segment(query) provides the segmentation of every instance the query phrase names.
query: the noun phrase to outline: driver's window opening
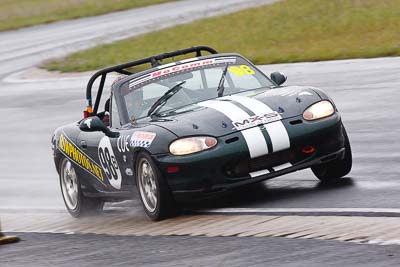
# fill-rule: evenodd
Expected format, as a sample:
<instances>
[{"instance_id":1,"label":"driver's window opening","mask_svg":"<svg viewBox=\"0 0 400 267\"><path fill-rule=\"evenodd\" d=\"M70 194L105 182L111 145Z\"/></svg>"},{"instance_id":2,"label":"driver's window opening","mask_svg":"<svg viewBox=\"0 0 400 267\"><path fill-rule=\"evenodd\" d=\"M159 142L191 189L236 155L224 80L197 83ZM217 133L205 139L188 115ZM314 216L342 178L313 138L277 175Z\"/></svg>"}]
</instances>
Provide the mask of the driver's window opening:
<instances>
[{"instance_id":1,"label":"driver's window opening","mask_svg":"<svg viewBox=\"0 0 400 267\"><path fill-rule=\"evenodd\" d=\"M113 95L111 99L111 127L113 128L117 128L121 127L121 123L119 114L118 109L116 104L115 95Z\"/></svg>"},{"instance_id":2,"label":"driver's window opening","mask_svg":"<svg viewBox=\"0 0 400 267\"><path fill-rule=\"evenodd\" d=\"M111 87L117 82L122 79L126 77L126 75L119 74L115 73L111 73L106 76L106 78L103 90L101 96L98 109L96 116L100 118L107 127L111 127ZM93 86L94 86L98 87L100 82L100 78L98 78L95 82ZM115 106L115 102L114 100L114 104ZM113 110L116 110L116 106L115 109ZM118 120L119 122L119 117ZM118 127L118 122L117 125Z\"/></svg>"}]
</instances>

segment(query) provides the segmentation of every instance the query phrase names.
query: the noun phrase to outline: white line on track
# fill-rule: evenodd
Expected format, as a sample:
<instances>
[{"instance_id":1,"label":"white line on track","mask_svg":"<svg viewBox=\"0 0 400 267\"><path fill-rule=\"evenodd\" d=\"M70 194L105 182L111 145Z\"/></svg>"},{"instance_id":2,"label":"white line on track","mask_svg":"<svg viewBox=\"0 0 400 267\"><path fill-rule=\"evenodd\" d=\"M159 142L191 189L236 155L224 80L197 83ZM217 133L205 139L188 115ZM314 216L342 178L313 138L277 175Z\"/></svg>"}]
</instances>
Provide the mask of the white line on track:
<instances>
[{"instance_id":1,"label":"white line on track","mask_svg":"<svg viewBox=\"0 0 400 267\"><path fill-rule=\"evenodd\" d=\"M341 214L356 215L360 216L365 215L391 215L400 216L400 209L396 208L222 208L220 209L197 210L196 213L207 213L214 214L212 213L225 214L266 214L264 215L273 214L288 214L286 215L293 214L299 215L316 214L326 215L330 214L335 215Z\"/></svg>"}]
</instances>

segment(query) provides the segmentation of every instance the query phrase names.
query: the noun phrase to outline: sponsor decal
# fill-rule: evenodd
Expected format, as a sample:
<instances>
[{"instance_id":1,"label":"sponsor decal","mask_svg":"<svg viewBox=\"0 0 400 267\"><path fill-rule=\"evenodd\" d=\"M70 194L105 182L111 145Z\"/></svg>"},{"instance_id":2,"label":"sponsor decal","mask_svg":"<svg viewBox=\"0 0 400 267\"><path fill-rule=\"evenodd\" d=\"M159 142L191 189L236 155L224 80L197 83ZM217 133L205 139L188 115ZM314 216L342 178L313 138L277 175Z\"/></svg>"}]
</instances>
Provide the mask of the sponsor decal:
<instances>
[{"instance_id":1,"label":"sponsor decal","mask_svg":"<svg viewBox=\"0 0 400 267\"><path fill-rule=\"evenodd\" d=\"M131 135L127 135L121 136L117 139L117 148L120 153L125 153L130 152L130 148L138 147L142 147L146 148L150 146L156 136L156 133L140 131L137 131Z\"/></svg>"},{"instance_id":2,"label":"sponsor decal","mask_svg":"<svg viewBox=\"0 0 400 267\"><path fill-rule=\"evenodd\" d=\"M138 132L134 132L131 138L130 142L130 146L133 147L142 147L146 148L149 147L155 138L156 137L156 133L149 132L137 131Z\"/></svg>"},{"instance_id":3,"label":"sponsor decal","mask_svg":"<svg viewBox=\"0 0 400 267\"><path fill-rule=\"evenodd\" d=\"M106 175L107 176L110 183L114 188L119 189L121 188L122 177L120 169L112 148L110 140L107 136L104 136L100 141L98 149L98 154L100 162Z\"/></svg>"},{"instance_id":4,"label":"sponsor decal","mask_svg":"<svg viewBox=\"0 0 400 267\"><path fill-rule=\"evenodd\" d=\"M250 67L246 65L240 65L239 67L237 66L233 66L229 67L229 71L233 73L237 76L242 77L244 75L254 75L255 73L255 71Z\"/></svg>"},{"instance_id":5,"label":"sponsor decal","mask_svg":"<svg viewBox=\"0 0 400 267\"><path fill-rule=\"evenodd\" d=\"M90 130L91 126L92 119L88 119L84 121L84 125L85 123Z\"/></svg>"},{"instance_id":6,"label":"sponsor decal","mask_svg":"<svg viewBox=\"0 0 400 267\"><path fill-rule=\"evenodd\" d=\"M193 68L213 64L215 63L215 59L209 59L205 60L202 60L184 64L182 64L171 67L158 70L150 74L152 78L156 78L163 75L174 73L179 71Z\"/></svg>"},{"instance_id":7,"label":"sponsor decal","mask_svg":"<svg viewBox=\"0 0 400 267\"><path fill-rule=\"evenodd\" d=\"M99 180L103 182L104 180L102 169L97 163L85 154L63 134L61 134L59 140L58 147L61 152L67 157L73 161L78 165L91 174Z\"/></svg>"},{"instance_id":8,"label":"sponsor decal","mask_svg":"<svg viewBox=\"0 0 400 267\"><path fill-rule=\"evenodd\" d=\"M249 117L245 119L232 122L234 128L238 130L242 130L250 128L258 125L265 124L281 120L281 117L278 112L274 111L273 112L256 115Z\"/></svg>"},{"instance_id":9,"label":"sponsor decal","mask_svg":"<svg viewBox=\"0 0 400 267\"><path fill-rule=\"evenodd\" d=\"M181 71L188 70L199 67L212 65L214 64L235 63L237 59L236 57L217 57L219 58L214 58L202 60L198 60L197 58L193 58L185 60L179 61L180 64L174 63L159 66L157 70L134 79L130 80L129 85L129 89L131 89L146 82L150 82L154 79L156 79L164 75L176 73Z\"/></svg>"},{"instance_id":10,"label":"sponsor decal","mask_svg":"<svg viewBox=\"0 0 400 267\"><path fill-rule=\"evenodd\" d=\"M129 135L126 135L118 137L117 142L117 148L120 153L125 153L130 151L129 148L129 140L130 136Z\"/></svg>"},{"instance_id":11,"label":"sponsor decal","mask_svg":"<svg viewBox=\"0 0 400 267\"><path fill-rule=\"evenodd\" d=\"M125 174L129 176L133 176L133 170L131 168L127 168L125 171Z\"/></svg>"}]
</instances>

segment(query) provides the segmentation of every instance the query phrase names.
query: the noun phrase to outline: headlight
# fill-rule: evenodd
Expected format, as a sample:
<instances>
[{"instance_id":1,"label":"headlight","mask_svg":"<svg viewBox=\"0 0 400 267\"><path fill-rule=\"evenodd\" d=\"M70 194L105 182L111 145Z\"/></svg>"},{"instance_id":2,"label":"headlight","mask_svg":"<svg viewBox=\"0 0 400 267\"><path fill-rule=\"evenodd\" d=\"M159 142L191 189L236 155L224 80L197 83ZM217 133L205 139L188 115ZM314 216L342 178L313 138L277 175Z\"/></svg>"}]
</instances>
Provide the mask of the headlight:
<instances>
[{"instance_id":1,"label":"headlight","mask_svg":"<svg viewBox=\"0 0 400 267\"><path fill-rule=\"evenodd\" d=\"M217 140L215 138L211 137L189 137L187 138L183 138L172 142L169 147L170 152L174 155L185 155L195 153L201 151L206 150L213 147L217 144Z\"/></svg>"},{"instance_id":2,"label":"headlight","mask_svg":"<svg viewBox=\"0 0 400 267\"><path fill-rule=\"evenodd\" d=\"M331 102L327 101L328 100L324 100L312 105L305 110L303 114L304 119L309 121L318 119L330 116L331 115L335 112L334 108Z\"/></svg>"}]
</instances>

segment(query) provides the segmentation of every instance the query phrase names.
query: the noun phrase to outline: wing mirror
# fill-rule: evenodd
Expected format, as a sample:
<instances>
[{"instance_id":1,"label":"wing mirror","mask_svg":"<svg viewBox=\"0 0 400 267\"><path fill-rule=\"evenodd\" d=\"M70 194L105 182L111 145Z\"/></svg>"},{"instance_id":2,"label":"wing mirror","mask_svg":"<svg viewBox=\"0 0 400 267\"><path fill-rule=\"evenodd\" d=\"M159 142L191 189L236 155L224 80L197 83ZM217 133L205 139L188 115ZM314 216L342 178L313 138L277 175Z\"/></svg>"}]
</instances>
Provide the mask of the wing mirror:
<instances>
[{"instance_id":1,"label":"wing mirror","mask_svg":"<svg viewBox=\"0 0 400 267\"><path fill-rule=\"evenodd\" d=\"M287 76L283 73L281 72L274 72L270 74L271 80L275 82L277 85L281 85L282 84L287 80Z\"/></svg>"},{"instance_id":2,"label":"wing mirror","mask_svg":"<svg viewBox=\"0 0 400 267\"><path fill-rule=\"evenodd\" d=\"M80 123L79 127L81 131L88 132L94 132L99 131L103 132L106 136L113 137L118 137L120 133L114 132L112 132L97 116L93 116L82 120Z\"/></svg>"}]
</instances>

